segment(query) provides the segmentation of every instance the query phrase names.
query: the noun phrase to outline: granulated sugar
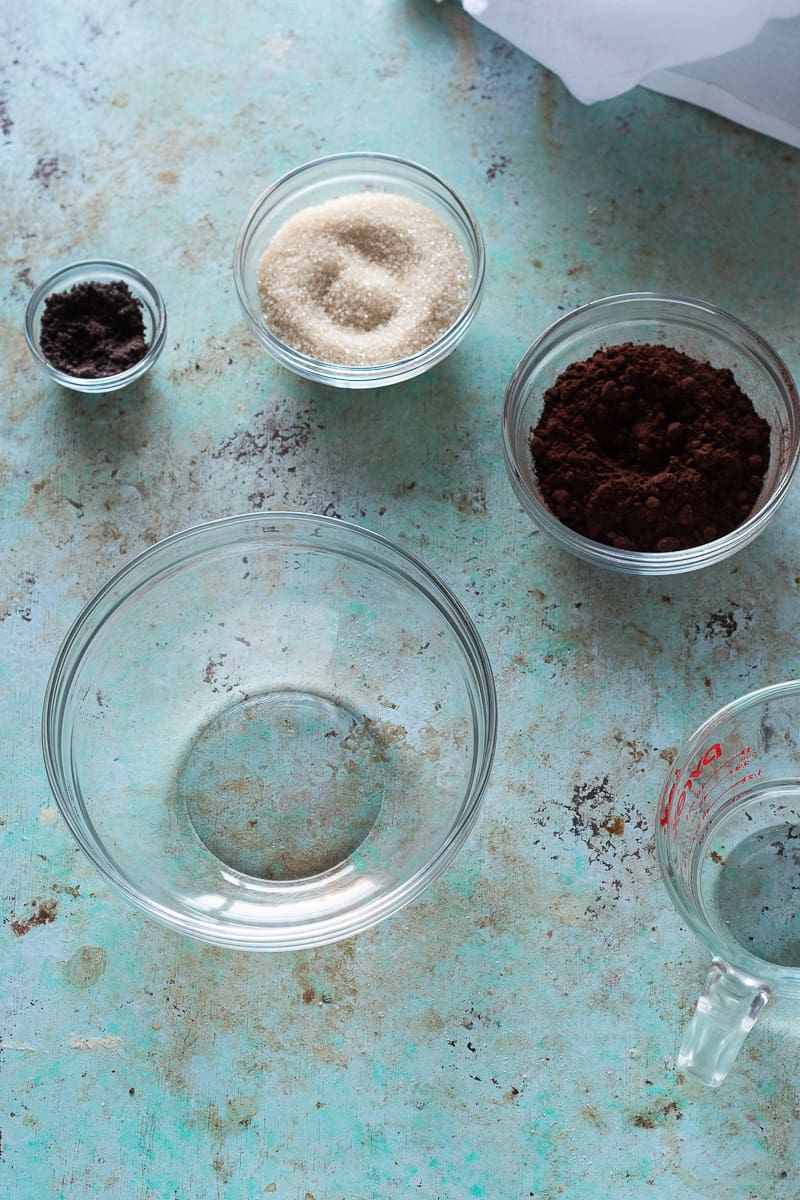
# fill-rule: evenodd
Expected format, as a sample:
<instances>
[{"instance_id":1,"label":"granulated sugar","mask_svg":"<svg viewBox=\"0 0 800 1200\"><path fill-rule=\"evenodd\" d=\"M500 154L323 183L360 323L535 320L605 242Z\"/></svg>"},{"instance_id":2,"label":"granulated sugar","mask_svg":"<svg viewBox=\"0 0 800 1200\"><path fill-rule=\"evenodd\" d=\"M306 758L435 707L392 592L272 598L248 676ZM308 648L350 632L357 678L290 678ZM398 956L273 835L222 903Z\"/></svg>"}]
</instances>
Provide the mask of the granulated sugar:
<instances>
[{"instance_id":1,"label":"granulated sugar","mask_svg":"<svg viewBox=\"0 0 800 1200\"><path fill-rule=\"evenodd\" d=\"M414 355L436 341L451 326L464 309L471 279L466 255L456 235L428 208L403 196L389 193L356 193L305 209L293 216L278 230L263 255L258 270L259 295L265 321L277 338L307 356L327 362L354 365L384 364Z\"/></svg>"}]
</instances>

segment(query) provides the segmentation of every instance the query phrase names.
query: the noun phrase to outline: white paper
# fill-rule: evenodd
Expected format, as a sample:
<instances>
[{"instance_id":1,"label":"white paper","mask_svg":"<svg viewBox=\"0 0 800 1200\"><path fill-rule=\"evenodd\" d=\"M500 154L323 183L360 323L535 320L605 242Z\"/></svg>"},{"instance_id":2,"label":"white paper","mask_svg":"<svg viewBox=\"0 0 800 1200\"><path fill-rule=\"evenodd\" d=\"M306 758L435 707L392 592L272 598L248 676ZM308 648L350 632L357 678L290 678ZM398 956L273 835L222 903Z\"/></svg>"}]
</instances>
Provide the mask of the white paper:
<instances>
[{"instance_id":1,"label":"white paper","mask_svg":"<svg viewBox=\"0 0 800 1200\"><path fill-rule=\"evenodd\" d=\"M746 125L798 146L800 139L800 0L461 0L466 11L559 75L572 94L587 104L621 94L638 83L705 106Z\"/></svg>"},{"instance_id":2,"label":"white paper","mask_svg":"<svg viewBox=\"0 0 800 1200\"><path fill-rule=\"evenodd\" d=\"M649 74L641 82L649 88L699 105L748 127L800 148L800 16L791 20L770 21L751 45L718 57Z\"/></svg>"}]
</instances>

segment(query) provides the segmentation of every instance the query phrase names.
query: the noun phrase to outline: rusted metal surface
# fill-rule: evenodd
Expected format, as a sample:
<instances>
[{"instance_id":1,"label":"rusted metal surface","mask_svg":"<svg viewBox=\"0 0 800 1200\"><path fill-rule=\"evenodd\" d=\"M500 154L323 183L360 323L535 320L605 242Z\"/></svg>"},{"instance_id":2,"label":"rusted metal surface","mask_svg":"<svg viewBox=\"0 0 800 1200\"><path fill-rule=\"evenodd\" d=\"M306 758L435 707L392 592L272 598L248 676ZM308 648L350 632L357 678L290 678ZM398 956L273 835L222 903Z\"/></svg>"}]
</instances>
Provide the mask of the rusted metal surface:
<instances>
[{"instance_id":1,"label":"rusted metal surface","mask_svg":"<svg viewBox=\"0 0 800 1200\"><path fill-rule=\"evenodd\" d=\"M317 3L60 5L47 0L6 12L0 111L6 201L2 215L3 348L0 447L4 537L0 630L3 722L3 991L0 1194L28 1198L371 1200L420 1194L427 1198L796 1197L799 1015L787 1002L767 1009L725 1086L710 1093L676 1075L673 1056L706 968L706 955L671 911L652 856L655 795L678 745L714 708L752 688L799 674L800 523L796 490L768 532L742 554L704 573L661 582L598 574L545 542L515 504L501 461L499 417L505 383L522 350L558 313L604 293L649 288L705 297L752 323L799 374L800 153L685 105L641 91L587 110L545 72L449 5L417 0ZM501 725L495 769L479 825L453 868L413 907L356 940L310 952L264 957L215 950L172 935L124 905L78 852L50 797L39 749L39 710L49 668L72 617L123 560L163 536L203 519L269 507L335 514L382 532L417 553L452 586L478 624L496 672ZM256 194L288 168L317 154L358 147L404 154L435 169L460 190L480 219L488 245L488 291L477 323L454 356L424 377L382 392L341 393L315 387L272 365L247 334L232 290L231 253L239 223ZM62 262L96 254L129 260L155 278L169 305L169 342L154 372L129 390L92 400L46 383L26 351L21 325L31 287Z\"/></svg>"}]
</instances>

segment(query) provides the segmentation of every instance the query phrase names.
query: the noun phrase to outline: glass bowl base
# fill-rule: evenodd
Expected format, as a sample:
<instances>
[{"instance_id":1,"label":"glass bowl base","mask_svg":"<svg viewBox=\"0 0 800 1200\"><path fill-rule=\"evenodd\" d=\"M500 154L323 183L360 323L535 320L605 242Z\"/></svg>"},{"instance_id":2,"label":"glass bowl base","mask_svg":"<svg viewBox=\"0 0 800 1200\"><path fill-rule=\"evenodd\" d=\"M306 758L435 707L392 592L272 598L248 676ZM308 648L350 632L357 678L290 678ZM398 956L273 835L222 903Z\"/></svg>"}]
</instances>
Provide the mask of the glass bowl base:
<instances>
[{"instance_id":1,"label":"glass bowl base","mask_svg":"<svg viewBox=\"0 0 800 1200\"><path fill-rule=\"evenodd\" d=\"M277 690L241 700L215 714L196 735L182 761L175 782L175 793L200 841L224 865L255 879L281 881L303 879L332 869L352 855L368 836L381 809L388 758L368 719L327 696L296 690Z\"/></svg>"}]
</instances>

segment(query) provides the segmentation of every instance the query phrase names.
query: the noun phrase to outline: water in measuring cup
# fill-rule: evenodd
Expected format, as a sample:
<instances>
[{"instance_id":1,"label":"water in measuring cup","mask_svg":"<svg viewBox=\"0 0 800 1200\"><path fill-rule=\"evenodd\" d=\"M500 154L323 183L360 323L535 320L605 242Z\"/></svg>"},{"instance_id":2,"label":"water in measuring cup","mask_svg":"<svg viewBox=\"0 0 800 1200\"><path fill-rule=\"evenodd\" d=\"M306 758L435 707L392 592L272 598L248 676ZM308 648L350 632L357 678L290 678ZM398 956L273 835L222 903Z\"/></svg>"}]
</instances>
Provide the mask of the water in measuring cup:
<instances>
[{"instance_id":1,"label":"water in measuring cup","mask_svg":"<svg viewBox=\"0 0 800 1200\"><path fill-rule=\"evenodd\" d=\"M736 944L761 959L787 967L800 968L800 783L797 779L756 783L710 826L698 853L695 885L706 919L722 941L732 948L734 962Z\"/></svg>"}]
</instances>

